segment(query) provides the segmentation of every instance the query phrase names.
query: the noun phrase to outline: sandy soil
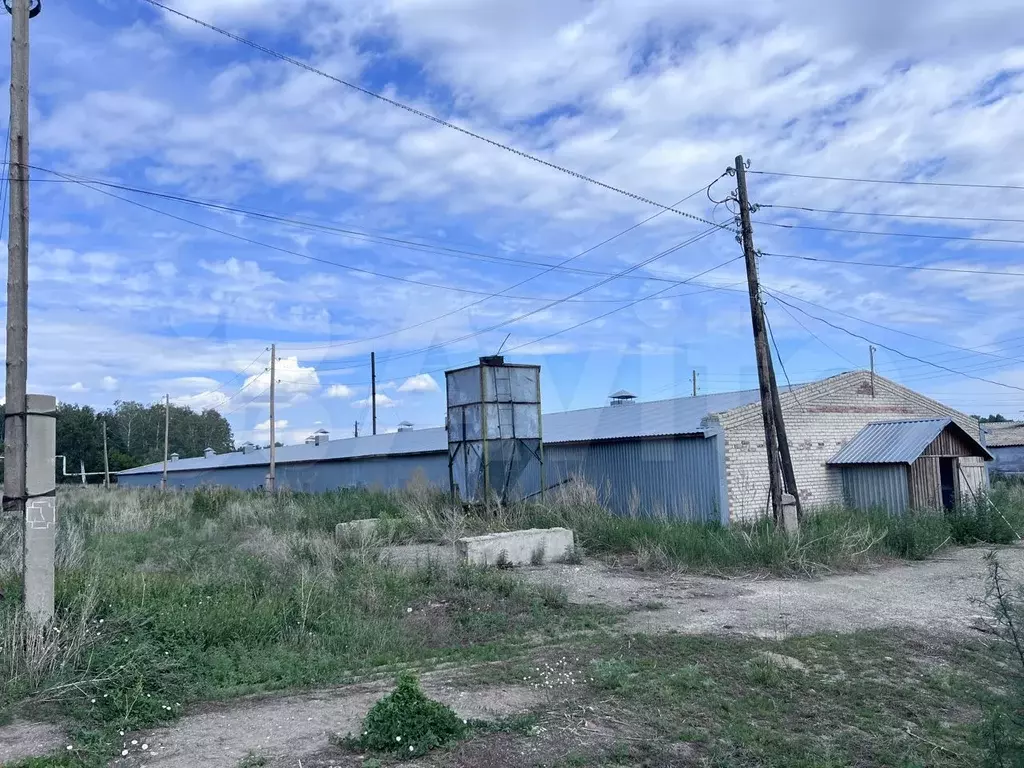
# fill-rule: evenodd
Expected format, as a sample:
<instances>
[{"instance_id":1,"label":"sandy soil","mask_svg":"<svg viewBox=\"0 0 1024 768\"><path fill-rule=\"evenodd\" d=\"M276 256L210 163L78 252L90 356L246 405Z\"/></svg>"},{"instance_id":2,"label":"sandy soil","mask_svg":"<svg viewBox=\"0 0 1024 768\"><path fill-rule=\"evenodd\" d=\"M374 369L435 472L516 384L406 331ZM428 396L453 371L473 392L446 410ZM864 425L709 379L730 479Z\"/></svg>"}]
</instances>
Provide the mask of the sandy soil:
<instances>
[{"instance_id":1,"label":"sandy soil","mask_svg":"<svg viewBox=\"0 0 1024 768\"><path fill-rule=\"evenodd\" d=\"M68 745L67 737L61 728L50 724L18 721L0 727L0 766L22 759L49 753Z\"/></svg>"},{"instance_id":2,"label":"sandy soil","mask_svg":"<svg viewBox=\"0 0 1024 768\"><path fill-rule=\"evenodd\" d=\"M986 548L958 549L946 555L919 563L892 565L864 572L808 580L649 575L590 562L579 566L554 565L522 570L523 577L531 581L562 584L572 602L604 604L631 610L623 629L642 632L737 633L774 638L820 631L846 632L888 626L905 626L944 631L969 631L977 618L988 615L985 608L976 604L985 594ZM1015 581L1024 581L1024 546L1000 548L1000 561Z\"/></svg>"}]
</instances>

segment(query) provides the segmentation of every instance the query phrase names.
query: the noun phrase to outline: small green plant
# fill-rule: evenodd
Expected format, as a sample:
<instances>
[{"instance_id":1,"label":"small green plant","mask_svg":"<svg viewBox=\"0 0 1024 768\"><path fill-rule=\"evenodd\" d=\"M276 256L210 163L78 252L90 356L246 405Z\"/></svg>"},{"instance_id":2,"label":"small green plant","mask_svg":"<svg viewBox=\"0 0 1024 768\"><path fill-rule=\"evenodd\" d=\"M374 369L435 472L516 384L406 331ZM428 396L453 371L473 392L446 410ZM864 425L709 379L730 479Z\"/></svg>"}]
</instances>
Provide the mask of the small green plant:
<instances>
[{"instance_id":1,"label":"small green plant","mask_svg":"<svg viewBox=\"0 0 1024 768\"><path fill-rule=\"evenodd\" d=\"M412 673L404 672L398 677L396 690L376 703L364 719L362 736L344 740L350 747L385 752L392 752L404 756L416 756L424 754L433 748L449 744L465 736L469 728L468 722L458 717L452 709L442 703L429 699L423 692L416 677Z\"/></svg>"},{"instance_id":2,"label":"small green plant","mask_svg":"<svg viewBox=\"0 0 1024 768\"><path fill-rule=\"evenodd\" d=\"M495 566L499 569L505 570L513 568L513 564L509 557L507 550L501 550L498 555Z\"/></svg>"},{"instance_id":3,"label":"small green plant","mask_svg":"<svg viewBox=\"0 0 1024 768\"><path fill-rule=\"evenodd\" d=\"M631 670L631 666L626 662L620 659L612 659L608 660L595 660L591 665L592 680L595 687L605 690L621 690L627 685Z\"/></svg>"},{"instance_id":4,"label":"small green plant","mask_svg":"<svg viewBox=\"0 0 1024 768\"><path fill-rule=\"evenodd\" d=\"M747 667L747 679L752 683L764 687L775 687L781 684L784 678L783 670L775 663L767 658L759 657L749 663Z\"/></svg>"},{"instance_id":5,"label":"small green plant","mask_svg":"<svg viewBox=\"0 0 1024 768\"><path fill-rule=\"evenodd\" d=\"M539 545L531 552L531 565L536 566L540 566L544 564L545 560L545 549L543 545Z\"/></svg>"},{"instance_id":6,"label":"small green plant","mask_svg":"<svg viewBox=\"0 0 1024 768\"><path fill-rule=\"evenodd\" d=\"M578 544L566 548L560 560L562 564L580 565L583 563L584 557L584 553L582 548Z\"/></svg>"},{"instance_id":7,"label":"small green plant","mask_svg":"<svg viewBox=\"0 0 1024 768\"><path fill-rule=\"evenodd\" d=\"M239 762L237 768L261 768L267 765L268 761L266 756L254 751L249 751Z\"/></svg>"}]
</instances>

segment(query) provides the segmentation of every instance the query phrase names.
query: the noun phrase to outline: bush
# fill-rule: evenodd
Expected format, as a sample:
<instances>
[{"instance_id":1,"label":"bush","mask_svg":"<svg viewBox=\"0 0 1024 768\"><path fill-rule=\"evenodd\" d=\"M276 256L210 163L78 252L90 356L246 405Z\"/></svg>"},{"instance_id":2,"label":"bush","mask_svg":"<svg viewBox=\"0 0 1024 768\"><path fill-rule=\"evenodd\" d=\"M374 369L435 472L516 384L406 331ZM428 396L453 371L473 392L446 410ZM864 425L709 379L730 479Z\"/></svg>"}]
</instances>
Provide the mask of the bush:
<instances>
[{"instance_id":1,"label":"bush","mask_svg":"<svg viewBox=\"0 0 1024 768\"><path fill-rule=\"evenodd\" d=\"M396 690L376 703L364 720L362 736L348 741L350 746L361 749L392 752L405 756L412 755L423 755L431 749L451 743L463 737L469 729L467 721L458 717L450 707L430 699L422 692L417 679L413 674L406 672L399 675Z\"/></svg>"},{"instance_id":2,"label":"bush","mask_svg":"<svg viewBox=\"0 0 1024 768\"><path fill-rule=\"evenodd\" d=\"M909 511L902 515L887 517L887 525L884 543L887 550L895 556L906 559L915 560L925 559L953 540L950 524L942 513Z\"/></svg>"}]
</instances>

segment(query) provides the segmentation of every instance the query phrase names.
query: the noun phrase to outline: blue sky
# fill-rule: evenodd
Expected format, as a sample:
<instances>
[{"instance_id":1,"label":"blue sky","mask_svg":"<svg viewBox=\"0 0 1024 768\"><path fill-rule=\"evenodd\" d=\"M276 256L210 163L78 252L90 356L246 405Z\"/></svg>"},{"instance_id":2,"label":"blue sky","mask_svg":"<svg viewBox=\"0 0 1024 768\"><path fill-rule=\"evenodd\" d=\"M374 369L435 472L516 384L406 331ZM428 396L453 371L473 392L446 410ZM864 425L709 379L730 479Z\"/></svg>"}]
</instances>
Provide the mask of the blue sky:
<instances>
[{"instance_id":1,"label":"blue sky","mask_svg":"<svg viewBox=\"0 0 1024 768\"><path fill-rule=\"evenodd\" d=\"M736 261L685 286L672 285L740 254L731 233L719 232L563 303L544 308L705 230L704 225L669 212L571 263L580 272L542 270L595 245L658 211L374 100L134 0L56 0L32 24L32 163L43 168L366 234L354 236L107 188L117 198L37 170L32 190L30 389L104 408L116 399L158 400L166 391L180 404L217 408L231 419L238 441L268 439L266 346L279 344L280 435L294 443L321 426L341 437L359 420L368 429L368 352L378 353L380 429L443 424L443 370L506 346L515 361L541 363L546 410L594 406L622 387L646 399L689 393L691 369L697 369L702 393L756 385L742 266ZM660 202L671 203L712 182L741 151L758 171L1024 185L1024 8L1013 2L954 2L770 2L735 8L691 0L533 0L512 4L486 0L167 0L181 10L511 146ZM879 371L964 410L1022 416L1024 389L1023 278L849 266L765 256L761 265L763 283L807 311L879 342ZM756 215L756 244L766 252L865 262L1024 272L1020 245L785 229L777 224L1024 240L1024 224L884 218L763 208ZM834 210L1021 219L1024 191L847 183L753 174L749 186L753 202ZM767 309L786 371L795 382L867 365L869 344L769 299ZM731 219L701 192L682 206L701 218ZM1007 386L981 382L898 356L885 346ZM587 321L668 286L669 291L592 323ZM386 245L380 236L417 241L418 250ZM732 186L726 177L711 190L721 200Z\"/></svg>"}]
</instances>

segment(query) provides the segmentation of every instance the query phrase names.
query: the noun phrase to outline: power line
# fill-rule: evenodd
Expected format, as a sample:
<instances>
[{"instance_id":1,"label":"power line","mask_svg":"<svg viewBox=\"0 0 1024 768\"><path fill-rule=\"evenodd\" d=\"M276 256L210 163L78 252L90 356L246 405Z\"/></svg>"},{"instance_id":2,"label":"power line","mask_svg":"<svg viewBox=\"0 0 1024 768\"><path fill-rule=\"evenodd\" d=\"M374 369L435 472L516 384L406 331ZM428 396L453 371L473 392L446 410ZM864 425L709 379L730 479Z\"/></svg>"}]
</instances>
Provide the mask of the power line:
<instances>
[{"instance_id":1,"label":"power line","mask_svg":"<svg viewBox=\"0 0 1024 768\"><path fill-rule=\"evenodd\" d=\"M86 177L37 166L29 166L38 170L55 174L60 173L67 178L52 180L68 183L86 183L90 185L150 196L221 212L237 214L307 230L337 235L361 241L368 241L422 253L431 253L495 263L505 263L516 266L551 269L584 275L606 276L610 273L599 270L562 266L566 261L558 264L482 253L426 241L419 241L396 237L392 235L366 232L301 218L289 217L264 211L234 206L219 202L162 192L121 183ZM644 280L648 279L674 283L673 278L652 275L643 277L637 276L630 279ZM617 234L618 238L660 215L662 211ZM579 301L589 303L613 303L629 299L588 299ZM550 300L551 297L507 297L525 300ZM678 205L696 194L699 190L674 204ZM607 244L607 240L595 247Z\"/></svg>"},{"instance_id":2,"label":"power line","mask_svg":"<svg viewBox=\"0 0 1024 768\"><path fill-rule=\"evenodd\" d=\"M864 178L818 175L768 171L762 170L751 170L750 173L783 177L850 182L882 184L966 188L1005 190L1024 190L1024 186L974 183L963 183L928 181L904 180Z\"/></svg>"},{"instance_id":3,"label":"power line","mask_svg":"<svg viewBox=\"0 0 1024 768\"><path fill-rule=\"evenodd\" d=\"M458 287L402 277L332 261L241 235L171 213L111 192L93 185L90 182L70 179L76 183L100 193L163 216L241 241L314 262L372 276L409 284L449 291L480 295L490 298L500 295L493 292ZM531 297L507 295L509 299L536 301L548 301L553 297Z\"/></svg>"},{"instance_id":4,"label":"power line","mask_svg":"<svg viewBox=\"0 0 1024 768\"><path fill-rule=\"evenodd\" d=\"M0 189L2 189L2 194L0 194L0 240L4 235L4 227L7 217L5 213L7 209L7 201L8 185L10 173L10 168L8 163L11 125L8 120L5 143L4 144L3 167L5 172L2 181L0 181Z\"/></svg>"},{"instance_id":5,"label":"power line","mask_svg":"<svg viewBox=\"0 0 1024 768\"><path fill-rule=\"evenodd\" d=\"M246 408L261 397L269 392L270 388L269 386L256 395L238 406L228 411L221 413L222 418L243 409Z\"/></svg>"},{"instance_id":6,"label":"power line","mask_svg":"<svg viewBox=\"0 0 1024 768\"><path fill-rule=\"evenodd\" d=\"M1024 219L975 217L939 215L911 214L841 210L820 209L811 207L776 204L761 204L759 208L770 208L792 210L806 212L837 215L866 216L889 218L901 218L923 220L953 221L968 222L995 223L1024 223Z\"/></svg>"},{"instance_id":7,"label":"power line","mask_svg":"<svg viewBox=\"0 0 1024 768\"><path fill-rule=\"evenodd\" d=\"M269 348L264 348L257 356L255 359L239 372L220 384L217 388L204 393L205 394L212 394L223 390L228 384L242 376L252 368L269 350Z\"/></svg>"},{"instance_id":8,"label":"power line","mask_svg":"<svg viewBox=\"0 0 1024 768\"><path fill-rule=\"evenodd\" d=\"M922 341L950 348L962 352L991 357L1017 363L1024 363L1024 359L1007 357L999 354L962 347L897 329L869 320L795 296L779 289L771 288L773 294L779 294L795 300L848 318L890 332L899 334ZM926 361L929 366L933 364Z\"/></svg>"},{"instance_id":9,"label":"power line","mask_svg":"<svg viewBox=\"0 0 1024 768\"><path fill-rule=\"evenodd\" d=\"M878 262L871 262L837 259L822 257L775 253L771 252L762 252L761 255L777 258L782 258L834 264L920 271L967 274L975 274L999 276L1024 277L1024 272L1012 272L988 270L909 265Z\"/></svg>"},{"instance_id":10,"label":"power line","mask_svg":"<svg viewBox=\"0 0 1024 768\"><path fill-rule=\"evenodd\" d=\"M1006 388L1024 392L1024 388L986 378L975 376L965 372L938 364L929 361L867 337L816 315L810 313L798 306L789 303L767 291L778 302L785 304L807 316L849 335L892 352L906 358L961 376Z\"/></svg>"},{"instance_id":11,"label":"power line","mask_svg":"<svg viewBox=\"0 0 1024 768\"><path fill-rule=\"evenodd\" d=\"M764 314L765 321L771 342L775 350L775 354L783 371L789 391L793 392L793 386L787 371L780 351L774 335L770 321L766 311ZM800 405L799 398L793 393L798 405Z\"/></svg>"},{"instance_id":12,"label":"power line","mask_svg":"<svg viewBox=\"0 0 1024 768\"><path fill-rule=\"evenodd\" d=\"M511 347L506 351L513 351L566 333L620 311L629 307L620 307L595 317L589 318L577 324L529 341ZM738 285L745 281L721 286L711 286L701 283L692 283L704 287L699 290L671 297L676 298L688 297L715 291L724 291L740 293L746 296L746 291L734 289L732 286ZM400 379L407 378L418 375L441 373L455 368L473 365L477 361L471 360L460 363L426 371L421 370L411 373L392 375L387 378ZM738 256L690 278L692 280L701 275L706 274L743 257ZM341 368L365 368L369 364L362 364L341 366ZM318 373L339 369L331 368L319 368ZM634 301L638 304L645 299L653 298L655 294ZM321 385L308 385L308 388L315 388ZM426 350L415 350L421 352Z\"/></svg>"},{"instance_id":13,"label":"power line","mask_svg":"<svg viewBox=\"0 0 1024 768\"><path fill-rule=\"evenodd\" d=\"M848 358L839 352L817 335L792 313L785 305L780 303L779 305L788 316L792 319L806 332L816 340L823 346L837 356L846 362L855 369L860 367Z\"/></svg>"},{"instance_id":14,"label":"power line","mask_svg":"<svg viewBox=\"0 0 1024 768\"><path fill-rule=\"evenodd\" d=\"M866 235L942 240L1024 245L1024 240L1014 239L932 234L850 229L810 225L788 224L760 220L756 220L755 223L779 228L820 231Z\"/></svg>"},{"instance_id":15,"label":"power line","mask_svg":"<svg viewBox=\"0 0 1024 768\"><path fill-rule=\"evenodd\" d=\"M629 233L661 215L665 211L660 211L589 248L564 260L558 264L481 299L409 327L379 335L371 339L367 339L308 346L304 349L330 348L350 345L393 335L441 320L480 304L489 299L504 295L508 298L507 292L548 273L557 267L565 265ZM580 295L617 279L627 276L638 267L632 267L610 275L595 285L555 301L528 314L533 314L565 301L577 298ZM675 248L642 262L642 267L646 265L679 248ZM704 186L680 200L682 202L700 193ZM698 237L714 231L714 227Z\"/></svg>"},{"instance_id":16,"label":"power line","mask_svg":"<svg viewBox=\"0 0 1024 768\"><path fill-rule=\"evenodd\" d=\"M710 228L694 236L623 270L619 273L573 293L568 296L483 329L466 334L456 338L420 349L388 356L377 361L384 362L438 349L456 343L493 331L544 311L564 302L566 298L571 298L595 289L623 275L639 269L694 243L716 232L718 228ZM706 270L702 275L711 270Z\"/></svg>"},{"instance_id":17,"label":"power line","mask_svg":"<svg viewBox=\"0 0 1024 768\"><path fill-rule=\"evenodd\" d=\"M614 186L489 138L424 111L330 74L299 60L163 4L157 0L143 0L149 4L208 29L277 59L327 79L377 100L510 153L586 182L635 200L691 219L718 228L729 228L687 212L679 210L674 206L666 206L646 197Z\"/></svg>"}]
</instances>

